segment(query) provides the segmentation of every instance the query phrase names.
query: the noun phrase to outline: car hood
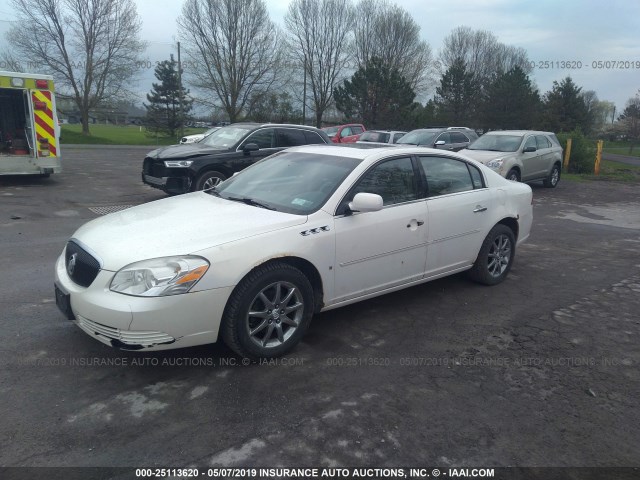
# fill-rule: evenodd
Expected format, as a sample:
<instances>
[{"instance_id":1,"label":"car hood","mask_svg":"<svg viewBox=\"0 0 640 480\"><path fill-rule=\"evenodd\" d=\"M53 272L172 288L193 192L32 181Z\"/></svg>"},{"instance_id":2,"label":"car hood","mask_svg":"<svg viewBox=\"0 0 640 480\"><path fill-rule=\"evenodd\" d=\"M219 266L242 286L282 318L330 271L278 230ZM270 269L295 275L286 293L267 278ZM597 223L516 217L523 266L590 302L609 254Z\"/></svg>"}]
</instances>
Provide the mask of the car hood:
<instances>
[{"instance_id":1,"label":"car hood","mask_svg":"<svg viewBox=\"0 0 640 480\"><path fill-rule=\"evenodd\" d=\"M231 149L220 148L216 148L199 143L189 143L187 144L181 144L164 147L151 151L146 155L149 157L161 159L165 160L170 159L180 159L206 155L217 154L228 152Z\"/></svg>"},{"instance_id":2,"label":"car hood","mask_svg":"<svg viewBox=\"0 0 640 480\"><path fill-rule=\"evenodd\" d=\"M494 159L501 158L511 157L516 155L516 152L502 152L482 150L474 150L464 149L457 152L479 162L485 164L489 161Z\"/></svg>"},{"instance_id":3,"label":"car hood","mask_svg":"<svg viewBox=\"0 0 640 480\"><path fill-rule=\"evenodd\" d=\"M226 200L203 192L194 192L137 206L90 221L75 232L73 237L94 253L102 262L102 269L116 271L133 262L158 257L189 254L222 244L261 234L302 224L307 221L307 217L269 210L233 201Z\"/></svg>"}]
</instances>

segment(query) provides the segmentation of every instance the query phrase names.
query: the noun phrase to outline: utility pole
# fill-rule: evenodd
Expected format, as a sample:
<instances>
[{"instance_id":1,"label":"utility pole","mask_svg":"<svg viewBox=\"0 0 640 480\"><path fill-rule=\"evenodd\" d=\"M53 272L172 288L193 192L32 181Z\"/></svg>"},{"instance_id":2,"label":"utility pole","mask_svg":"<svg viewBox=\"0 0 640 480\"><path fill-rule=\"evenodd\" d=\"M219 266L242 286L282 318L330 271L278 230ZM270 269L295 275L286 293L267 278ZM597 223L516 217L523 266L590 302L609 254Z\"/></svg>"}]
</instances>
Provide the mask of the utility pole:
<instances>
[{"instance_id":1,"label":"utility pole","mask_svg":"<svg viewBox=\"0 0 640 480\"><path fill-rule=\"evenodd\" d=\"M302 111L303 115L303 125L306 125L306 55L305 53L304 59L303 70L304 74L303 89L303 107Z\"/></svg>"},{"instance_id":2,"label":"utility pole","mask_svg":"<svg viewBox=\"0 0 640 480\"><path fill-rule=\"evenodd\" d=\"M178 62L178 73L179 91L178 89L179 97L179 107L180 129L180 137L184 136L184 128L183 105L183 99L182 101L183 91L181 77L181 54L180 43L178 40L177 44Z\"/></svg>"}]
</instances>

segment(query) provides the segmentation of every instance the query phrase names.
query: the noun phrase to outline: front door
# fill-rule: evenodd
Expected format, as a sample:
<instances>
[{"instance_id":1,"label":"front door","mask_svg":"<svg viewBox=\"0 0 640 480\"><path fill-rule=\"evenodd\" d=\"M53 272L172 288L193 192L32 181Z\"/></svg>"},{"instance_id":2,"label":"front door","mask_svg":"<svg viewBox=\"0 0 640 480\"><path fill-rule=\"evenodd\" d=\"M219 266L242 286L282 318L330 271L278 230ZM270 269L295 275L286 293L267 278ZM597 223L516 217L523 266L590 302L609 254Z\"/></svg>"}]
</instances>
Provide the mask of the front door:
<instances>
[{"instance_id":1,"label":"front door","mask_svg":"<svg viewBox=\"0 0 640 480\"><path fill-rule=\"evenodd\" d=\"M345 301L420 279L424 273L426 258L426 242L427 230L425 201L418 193L418 181L414 163L410 157L402 157L383 161L372 167L351 190L339 208L335 222L336 248L335 282L336 302ZM379 194L383 197L384 207L381 211L342 215L340 210L360 192Z\"/></svg>"}]
</instances>

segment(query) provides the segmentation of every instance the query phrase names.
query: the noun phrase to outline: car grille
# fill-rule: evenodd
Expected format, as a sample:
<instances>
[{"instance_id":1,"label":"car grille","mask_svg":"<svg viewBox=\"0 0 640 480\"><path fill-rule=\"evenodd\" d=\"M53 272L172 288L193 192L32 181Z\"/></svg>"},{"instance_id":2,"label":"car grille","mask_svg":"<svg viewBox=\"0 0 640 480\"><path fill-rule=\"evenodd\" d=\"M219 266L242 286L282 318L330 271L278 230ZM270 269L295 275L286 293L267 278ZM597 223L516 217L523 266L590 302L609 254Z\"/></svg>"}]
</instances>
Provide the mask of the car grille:
<instances>
[{"instance_id":1,"label":"car grille","mask_svg":"<svg viewBox=\"0 0 640 480\"><path fill-rule=\"evenodd\" d=\"M159 178L167 176L165 173L165 168L163 162L158 162L154 159L150 157L146 157L143 162L143 172L144 174Z\"/></svg>"},{"instance_id":2,"label":"car grille","mask_svg":"<svg viewBox=\"0 0 640 480\"><path fill-rule=\"evenodd\" d=\"M171 343L176 340L172 337L163 332L145 331L137 331L123 330L103 325L92 321L83 317L79 316L78 321L80 327L88 333L95 335L100 335L109 339L116 340L128 345L137 345L150 346L160 344Z\"/></svg>"},{"instance_id":3,"label":"car grille","mask_svg":"<svg viewBox=\"0 0 640 480\"><path fill-rule=\"evenodd\" d=\"M65 254L65 266L70 278L77 284L84 287L89 287L97 276L100 270L100 262L74 241L70 240L67 244Z\"/></svg>"}]
</instances>

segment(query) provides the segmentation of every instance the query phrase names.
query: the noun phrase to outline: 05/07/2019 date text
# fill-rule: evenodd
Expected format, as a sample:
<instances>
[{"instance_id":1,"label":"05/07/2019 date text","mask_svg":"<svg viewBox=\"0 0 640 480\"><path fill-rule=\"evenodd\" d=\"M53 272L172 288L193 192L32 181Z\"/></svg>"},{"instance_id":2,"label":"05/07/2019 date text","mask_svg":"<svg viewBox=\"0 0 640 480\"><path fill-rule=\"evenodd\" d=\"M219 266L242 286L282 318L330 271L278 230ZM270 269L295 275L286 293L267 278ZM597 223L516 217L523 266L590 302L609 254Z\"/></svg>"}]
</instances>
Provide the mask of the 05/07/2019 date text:
<instances>
[{"instance_id":1,"label":"05/07/2019 date text","mask_svg":"<svg viewBox=\"0 0 640 480\"><path fill-rule=\"evenodd\" d=\"M640 70L640 60L594 60L590 62L585 62L578 60L542 60L538 61L530 61L529 64L532 69L547 69L570 70L586 69L601 70Z\"/></svg>"}]
</instances>

